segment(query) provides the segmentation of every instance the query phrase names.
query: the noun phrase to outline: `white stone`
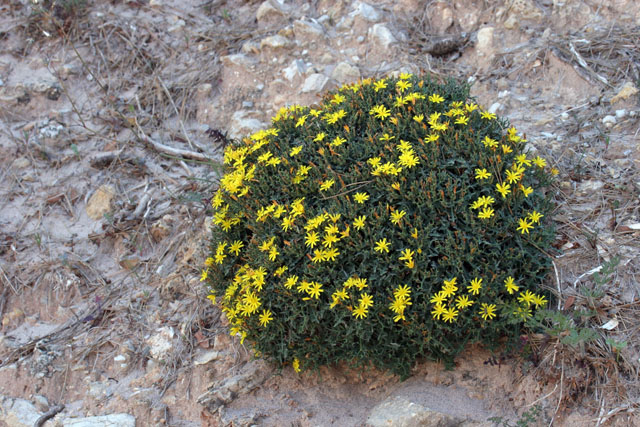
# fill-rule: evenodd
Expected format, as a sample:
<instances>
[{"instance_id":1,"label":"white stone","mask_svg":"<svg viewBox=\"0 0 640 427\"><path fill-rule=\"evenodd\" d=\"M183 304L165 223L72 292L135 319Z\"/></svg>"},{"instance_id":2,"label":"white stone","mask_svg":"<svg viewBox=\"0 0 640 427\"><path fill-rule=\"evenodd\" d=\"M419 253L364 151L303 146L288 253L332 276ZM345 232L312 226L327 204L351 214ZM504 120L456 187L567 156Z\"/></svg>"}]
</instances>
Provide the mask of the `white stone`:
<instances>
[{"instance_id":1,"label":"white stone","mask_svg":"<svg viewBox=\"0 0 640 427\"><path fill-rule=\"evenodd\" d=\"M477 34L477 38L476 49L486 54L492 53L493 49L494 33L494 27L485 27L478 30Z\"/></svg>"},{"instance_id":2,"label":"white stone","mask_svg":"<svg viewBox=\"0 0 640 427\"><path fill-rule=\"evenodd\" d=\"M340 62L334 69L330 77L342 84L349 82L357 81L360 77L360 72L358 67L352 65L345 62Z\"/></svg>"},{"instance_id":3,"label":"white stone","mask_svg":"<svg viewBox=\"0 0 640 427\"><path fill-rule=\"evenodd\" d=\"M375 24L369 29L368 33L368 37L375 43L386 50L391 44L396 42L396 39L388 28L385 24Z\"/></svg>"},{"instance_id":4,"label":"white stone","mask_svg":"<svg viewBox=\"0 0 640 427\"><path fill-rule=\"evenodd\" d=\"M325 87L329 80L329 79L326 75L315 73L310 75L306 78L301 91L303 93L318 92L322 91Z\"/></svg>"},{"instance_id":5,"label":"white stone","mask_svg":"<svg viewBox=\"0 0 640 427\"><path fill-rule=\"evenodd\" d=\"M109 415L79 418L69 418L62 420L62 426L65 427L135 427L136 423L136 420L134 416L127 414L113 414Z\"/></svg>"},{"instance_id":6,"label":"white stone","mask_svg":"<svg viewBox=\"0 0 640 427\"><path fill-rule=\"evenodd\" d=\"M236 54L222 56L221 59L223 65L230 66L237 66L247 68L255 64L257 60L250 58L246 55L241 53Z\"/></svg>"},{"instance_id":7,"label":"white stone","mask_svg":"<svg viewBox=\"0 0 640 427\"><path fill-rule=\"evenodd\" d=\"M174 344L173 339L175 334L173 328L169 327L163 327L158 329L157 333L150 337L146 342L150 347L150 352L151 356L155 359L163 359L166 355L172 348Z\"/></svg>"},{"instance_id":8,"label":"white stone","mask_svg":"<svg viewBox=\"0 0 640 427\"><path fill-rule=\"evenodd\" d=\"M279 4L275 4L268 0L262 3L259 7L256 13L256 18L259 24L263 24L274 21L280 20L284 15L284 11Z\"/></svg>"},{"instance_id":9,"label":"white stone","mask_svg":"<svg viewBox=\"0 0 640 427\"><path fill-rule=\"evenodd\" d=\"M612 115L607 115L602 119L602 123L607 127L609 128L616 124L616 117Z\"/></svg>"},{"instance_id":10,"label":"white stone","mask_svg":"<svg viewBox=\"0 0 640 427\"><path fill-rule=\"evenodd\" d=\"M292 43L288 39L280 35L275 35L273 36L268 36L261 40L260 45L261 48L267 47L275 49L287 47Z\"/></svg>"},{"instance_id":11,"label":"white stone","mask_svg":"<svg viewBox=\"0 0 640 427\"><path fill-rule=\"evenodd\" d=\"M509 90L503 90L505 91L500 91L498 94L498 98L504 98L509 96L510 92Z\"/></svg>"},{"instance_id":12,"label":"white stone","mask_svg":"<svg viewBox=\"0 0 640 427\"><path fill-rule=\"evenodd\" d=\"M4 422L7 426L16 427L33 427L38 418L42 415L31 402L24 399L16 399L8 397L0 397L0 425Z\"/></svg>"},{"instance_id":13,"label":"white stone","mask_svg":"<svg viewBox=\"0 0 640 427\"><path fill-rule=\"evenodd\" d=\"M489 107L488 112L495 114L502 108L502 104L498 102L494 103Z\"/></svg>"},{"instance_id":14,"label":"white stone","mask_svg":"<svg viewBox=\"0 0 640 427\"><path fill-rule=\"evenodd\" d=\"M315 22L303 20L296 20L293 24L293 33L295 38L301 45L305 45L316 41L324 36L324 31L323 26Z\"/></svg>"},{"instance_id":15,"label":"white stone","mask_svg":"<svg viewBox=\"0 0 640 427\"><path fill-rule=\"evenodd\" d=\"M229 131L229 136L233 139L237 139L258 131L265 127L264 123L257 119L250 117L247 111L240 110L235 112L232 116Z\"/></svg>"},{"instance_id":16,"label":"white stone","mask_svg":"<svg viewBox=\"0 0 640 427\"><path fill-rule=\"evenodd\" d=\"M368 4L363 2L357 1L354 5L354 10L350 14L350 16L355 17L359 16L370 22L379 22L382 17L382 13L376 8Z\"/></svg>"},{"instance_id":17,"label":"white stone","mask_svg":"<svg viewBox=\"0 0 640 427\"><path fill-rule=\"evenodd\" d=\"M206 364L212 361L217 360L220 356L220 352L215 350L211 350L209 351L201 354L195 358L194 363L196 365L201 365Z\"/></svg>"},{"instance_id":18,"label":"white stone","mask_svg":"<svg viewBox=\"0 0 640 427\"><path fill-rule=\"evenodd\" d=\"M615 117L619 119L626 117L627 113L627 112L625 109L615 110Z\"/></svg>"},{"instance_id":19,"label":"white stone","mask_svg":"<svg viewBox=\"0 0 640 427\"><path fill-rule=\"evenodd\" d=\"M456 425L462 424L463 420L457 419L446 414L431 410L421 405L410 401L402 397L397 396L389 398L374 408L371 413L367 421L367 424L374 427L430 427Z\"/></svg>"},{"instance_id":20,"label":"white stone","mask_svg":"<svg viewBox=\"0 0 640 427\"><path fill-rule=\"evenodd\" d=\"M289 66L282 71L283 74L288 81L292 81L296 77L305 74L306 70L306 65L303 60L293 60Z\"/></svg>"}]
</instances>

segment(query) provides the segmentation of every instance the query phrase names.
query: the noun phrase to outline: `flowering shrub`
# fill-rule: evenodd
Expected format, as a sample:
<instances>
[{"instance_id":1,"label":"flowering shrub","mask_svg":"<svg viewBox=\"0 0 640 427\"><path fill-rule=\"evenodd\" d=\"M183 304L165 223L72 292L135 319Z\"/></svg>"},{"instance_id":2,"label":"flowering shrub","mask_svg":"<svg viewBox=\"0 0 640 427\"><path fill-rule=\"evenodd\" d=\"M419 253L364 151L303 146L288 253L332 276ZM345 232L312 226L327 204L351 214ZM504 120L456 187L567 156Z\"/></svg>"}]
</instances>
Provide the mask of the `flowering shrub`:
<instances>
[{"instance_id":1,"label":"flowering shrub","mask_svg":"<svg viewBox=\"0 0 640 427\"><path fill-rule=\"evenodd\" d=\"M327 94L318 106L283 108L272 120L273 126L227 147L224 155L225 173L212 200L214 226L209 257L202 275L210 290L209 299L219 304L229 322L231 333L251 343L257 353L298 370L336 362L369 363L406 375L418 356L451 361L467 343L479 342L493 347L504 337L517 337L521 326L548 298L538 289L550 263L544 252L554 235L546 221L551 205L543 190L552 176L544 159L524 152L525 140L503 120L477 106L469 96L469 86L453 81L443 83L402 73L399 78L368 79Z\"/></svg>"}]
</instances>

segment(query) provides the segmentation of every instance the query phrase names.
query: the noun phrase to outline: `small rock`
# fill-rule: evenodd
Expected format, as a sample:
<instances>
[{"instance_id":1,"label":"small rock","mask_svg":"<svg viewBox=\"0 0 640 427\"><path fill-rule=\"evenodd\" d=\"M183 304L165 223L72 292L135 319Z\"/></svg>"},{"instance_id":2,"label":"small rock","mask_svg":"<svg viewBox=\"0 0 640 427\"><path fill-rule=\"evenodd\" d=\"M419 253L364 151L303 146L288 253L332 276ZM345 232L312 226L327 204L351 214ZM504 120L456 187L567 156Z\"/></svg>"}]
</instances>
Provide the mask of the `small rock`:
<instances>
[{"instance_id":1,"label":"small rock","mask_svg":"<svg viewBox=\"0 0 640 427\"><path fill-rule=\"evenodd\" d=\"M604 182L597 180L591 180L585 181L580 183L577 189L578 193L585 195L589 195L600 190L604 187Z\"/></svg>"},{"instance_id":2,"label":"small rock","mask_svg":"<svg viewBox=\"0 0 640 427\"><path fill-rule=\"evenodd\" d=\"M237 66L247 68L255 64L256 60L248 57L247 55L240 53L235 54L223 56L222 55L221 60L224 66Z\"/></svg>"},{"instance_id":3,"label":"small rock","mask_svg":"<svg viewBox=\"0 0 640 427\"><path fill-rule=\"evenodd\" d=\"M323 26L315 22L303 20L296 20L293 24L293 33L295 38L301 45L305 45L315 41L324 36L324 31Z\"/></svg>"},{"instance_id":4,"label":"small rock","mask_svg":"<svg viewBox=\"0 0 640 427\"><path fill-rule=\"evenodd\" d=\"M280 35L275 35L273 36L268 36L261 40L260 45L261 48L267 47L275 49L287 47L292 44L288 39Z\"/></svg>"},{"instance_id":5,"label":"small rock","mask_svg":"<svg viewBox=\"0 0 640 427\"><path fill-rule=\"evenodd\" d=\"M504 23L505 24L503 24L505 28L510 30L516 28L518 24L518 20L516 16L514 15L510 15Z\"/></svg>"},{"instance_id":6,"label":"small rock","mask_svg":"<svg viewBox=\"0 0 640 427\"><path fill-rule=\"evenodd\" d=\"M237 139L252 133L256 132L265 127L265 124L259 120L248 116L249 112L244 110L240 110L233 113L228 134L233 139Z\"/></svg>"},{"instance_id":7,"label":"small rock","mask_svg":"<svg viewBox=\"0 0 640 427\"><path fill-rule=\"evenodd\" d=\"M317 73L315 73L310 75L306 78L301 91L303 93L317 92L321 92L325 87L329 80L327 76Z\"/></svg>"},{"instance_id":8,"label":"small rock","mask_svg":"<svg viewBox=\"0 0 640 427\"><path fill-rule=\"evenodd\" d=\"M402 397L397 396L388 399L375 407L372 411L367 421L368 424L374 427L427 427L456 426L462 424L464 421L439 412L433 411L421 405L412 402Z\"/></svg>"},{"instance_id":9,"label":"small rock","mask_svg":"<svg viewBox=\"0 0 640 427\"><path fill-rule=\"evenodd\" d=\"M330 77L342 84L349 82L356 81L360 78L360 72L358 67L349 64L345 62L340 62L334 69Z\"/></svg>"},{"instance_id":10,"label":"small rock","mask_svg":"<svg viewBox=\"0 0 640 427\"><path fill-rule=\"evenodd\" d=\"M77 418L67 418L62 420L62 426L65 427L136 427L136 420L134 416L127 414L111 414L111 415Z\"/></svg>"},{"instance_id":11,"label":"small rock","mask_svg":"<svg viewBox=\"0 0 640 427\"><path fill-rule=\"evenodd\" d=\"M34 395L33 399L35 406L39 411L44 412L48 411L49 409L49 403L46 397L41 395Z\"/></svg>"},{"instance_id":12,"label":"small rock","mask_svg":"<svg viewBox=\"0 0 640 427\"><path fill-rule=\"evenodd\" d=\"M287 80L291 81L297 76L301 75L305 73L307 69L306 65L303 60L297 59L298 60L293 60L289 67L285 68L282 72Z\"/></svg>"},{"instance_id":13,"label":"small rock","mask_svg":"<svg viewBox=\"0 0 640 427\"><path fill-rule=\"evenodd\" d=\"M396 39L388 28L385 24L376 24L369 29L368 36L372 39L375 44L384 49L388 49L391 44L396 42Z\"/></svg>"},{"instance_id":14,"label":"small rock","mask_svg":"<svg viewBox=\"0 0 640 427\"><path fill-rule=\"evenodd\" d=\"M485 55L489 56L493 51L494 31L494 27L486 27L481 29L477 33L477 39L476 48L478 52L481 52Z\"/></svg>"},{"instance_id":15,"label":"small rock","mask_svg":"<svg viewBox=\"0 0 640 427\"><path fill-rule=\"evenodd\" d=\"M42 415L32 403L24 399L16 399L8 397L4 397L0 396L0 425L4 424L13 427L33 427L38 418Z\"/></svg>"},{"instance_id":16,"label":"small rock","mask_svg":"<svg viewBox=\"0 0 640 427\"><path fill-rule=\"evenodd\" d=\"M242 107L248 109L253 108L254 104L252 101L243 101L242 103Z\"/></svg>"},{"instance_id":17,"label":"small rock","mask_svg":"<svg viewBox=\"0 0 640 427\"><path fill-rule=\"evenodd\" d=\"M606 115L602 120L602 122L608 129L616 124L616 117L612 115Z\"/></svg>"},{"instance_id":18,"label":"small rock","mask_svg":"<svg viewBox=\"0 0 640 427\"><path fill-rule=\"evenodd\" d=\"M615 116L617 119L621 119L627 116L627 112L625 109L615 110Z\"/></svg>"},{"instance_id":19,"label":"small rock","mask_svg":"<svg viewBox=\"0 0 640 427\"><path fill-rule=\"evenodd\" d=\"M115 191L113 187L109 185L101 185L90 198L88 201L85 209L87 214L91 219L98 220L102 219L104 215L111 211L111 205L115 195Z\"/></svg>"},{"instance_id":20,"label":"small rock","mask_svg":"<svg viewBox=\"0 0 640 427\"><path fill-rule=\"evenodd\" d=\"M219 359L220 355L220 352L215 350L210 350L200 355L194 360L194 364L197 365L203 365L215 360Z\"/></svg>"},{"instance_id":21,"label":"small rock","mask_svg":"<svg viewBox=\"0 0 640 427\"><path fill-rule=\"evenodd\" d=\"M279 5L267 0L262 3L259 7L256 13L256 18L259 24L263 26L276 23L283 20L285 16L285 12Z\"/></svg>"},{"instance_id":22,"label":"small rock","mask_svg":"<svg viewBox=\"0 0 640 427\"><path fill-rule=\"evenodd\" d=\"M429 21L434 32L441 35L445 33L447 29L452 26L454 22L453 17L453 11L451 7L447 2L439 1L439 2L431 4L428 10L429 14Z\"/></svg>"},{"instance_id":23,"label":"small rock","mask_svg":"<svg viewBox=\"0 0 640 427\"><path fill-rule=\"evenodd\" d=\"M363 2L357 1L354 5L354 10L350 14L350 16L355 17L361 17L367 21L372 22L379 22L382 17L382 13L376 8L368 4Z\"/></svg>"},{"instance_id":24,"label":"small rock","mask_svg":"<svg viewBox=\"0 0 640 427\"><path fill-rule=\"evenodd\" d=\"M502 109L502 104L498 102L494 103L489 107L488 112L495 114Z\"/></svg>"},{"instance_id":25,"label":"small rock","mask_svg":"<svg viewBox=\"0 0 640 427\"><path fill-rule=\"evenodd\" d=\"M639 91L632 82L625 82L617 94L611 99L610 103L613 104L621 100L626 100L630 97L637 94Z\"/></svg>"},{"instance_id":26,"label":"small rock","mask_svg":"<svg viewBox=\"0 0 640 427\"><path fill-rule=\"evenodd\" d=\"M169 327L163 327L158 329L158 333L155 334L145 341L150 347L150 352L151 356L155 359L163 359L166 355L168 351L172 349L174 345L173 340L174 336L174 332L173 328Z\"/></svg>"},{"instance_id":27,"label":"small rock","mask_svg":"<svg viewBox=\"0 0 640 427\"><path fill-rule=\"evenodd\" d=\"M263 91L265 86L263 86L265 85L261 83L257 85L256 86L256 90L259 91Z\"/></svg>"},{"instance_id":28,"label":"small rock","mask_svg":"<svg viewBox=\"0 0 640 427\"><path fill-rule=\"evenodd\" d=\"M31 163L29 159L23 156L16 159L12 162L12 167L15 169L22 169L28 167Z\"/></svg>"}]
</instances>

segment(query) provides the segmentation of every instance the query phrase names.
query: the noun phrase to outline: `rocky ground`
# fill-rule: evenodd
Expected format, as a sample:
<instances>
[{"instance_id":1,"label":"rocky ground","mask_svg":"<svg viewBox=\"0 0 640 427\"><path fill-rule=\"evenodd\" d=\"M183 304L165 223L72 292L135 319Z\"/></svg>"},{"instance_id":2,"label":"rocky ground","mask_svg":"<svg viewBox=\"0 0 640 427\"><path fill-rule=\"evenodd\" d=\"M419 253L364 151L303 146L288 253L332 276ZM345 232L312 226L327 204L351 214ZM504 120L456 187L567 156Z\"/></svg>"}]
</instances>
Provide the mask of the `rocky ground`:
<instances>
[{"instance_id":1,"label":"rocky ground","mask_svg":"<svg viewBox=\"0 0 640 427\"><path fill-rule=\"evenodd\" d=\"M0 1L0 403L0 426L293 425L505 425L488 419L498 416L510 426L532 414L532 425L639 425L639 286L640 256L639 167L640 4L632 0L362 1L343 0L231 1L21 1ZM227 141L264 127L280 106L317 102L321 93L349 81L403 71L458 77L472 83L472 94L487 108L509 119L530 140L529 149L543 154L559 171L555 266L547 284L558 294L558 308L567 312L586 306L595 312L586 328L596 335L570 344L563 337L576 331L570 324L561 339L531 336L536 357L493 353L470 347L452 372L435 363L420 363L406 382L383 371L352 372L338 366L303 376L259 361L222 327L219 310L207 301L198 279L206 248L208 201L219 178L221 149ZM595 274L614 260L608 281Z\"/></svg>"}]
</instances>

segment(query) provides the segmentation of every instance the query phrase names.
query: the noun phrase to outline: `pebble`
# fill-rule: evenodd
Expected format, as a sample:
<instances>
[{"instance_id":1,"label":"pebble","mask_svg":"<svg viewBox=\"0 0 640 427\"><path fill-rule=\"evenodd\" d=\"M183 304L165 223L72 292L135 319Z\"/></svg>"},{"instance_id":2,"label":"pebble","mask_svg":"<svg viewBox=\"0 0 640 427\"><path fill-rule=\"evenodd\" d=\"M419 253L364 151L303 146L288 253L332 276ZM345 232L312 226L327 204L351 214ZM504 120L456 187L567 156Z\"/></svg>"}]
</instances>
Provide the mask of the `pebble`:
<instances>
[{"instance_id":1,"label":"pebble","mask_svg":"<svg viewBox=\"0 0 640 427\"><path fill-rule=\"evenodd\" d=\"M306 79L301 90L302 93L317 92L322 91L325 87L329 80L327 76L317 73L309 75Z\"/></svg>"},{"instance_id":2,"label":"pebble","mask_svg":"<svg viewBox=\"0 0 640 427\"><path fill-rule=\"evenodd\" d=\"M602 123L607 127L609 128L616 124L616 117L612 115L607 115L602 119Z\"/></svg>"},{"instance_id":3,"label":"pebble","mask_svg":"<svg viewBox=\"0 0 640 427\"><path fill-rule=\"evenodd\" d=\"M253 108L254 104L252 101L243 101L242 103L242 107L245 108L249 108L247 109Z\"/></svg>"},{"instance_id":4,"label":"pebble","mask_svg":"<svg viewBox=\"0 0 640 427\"><path fill-rule=\"evenodd\" d=\"M268 36L261 40L260 45L261 48L267 47L275 49L287 47L292 43L288 39L280 35L275 35L273 36Z\"/></svg>"},{"instance_id":5,"label":"pebble","mask_svg":"<svg viewBox=\"0 0 640 427\"><path fill-rule=\"evenodd\" d=\"M495 114L502 108L502 104L497 102L495 103L494 103L489 107L488 112Z\"/></svg>"},{"instance_id":6,"label":"pebble","mask_svg":"<svg viewBox=\"0 0 640 427\"><path fill-rule=\"evenodd\" d=\"M388 28L385 24L375 24L369 29L368 34L371 39L380 47L384 49L388 49L390 45L396 42L396 39Z\"/></svg>"},{"instance_id":7,"label":"pebble","mask_svg":"<svg viewBox=\"0 0 640 427\"><path fill-rule=\"evenodd\" d=\"M370 22L378 22L381 20L382 16L381 12L376 8L366 3L358 1L354 5L354 10L350 14L350 16L355 17L361 17Z\"/></svg>"},{"instance_id":8,"label":"pebble","mask_svg":"<svg viewBox=\"0 0 640 427\"><path fill-rule=\"evenodd\" d=\"M332 78L342 84L349 82L358 80L361 76L358 67L352 65L345 62L339 62L334 69L331 75Z\"/></svg>"},{"instance_id":9,"label":"pebble","mask_svg":"<svg viewBox=\"0 0 640 427\"><path fill-rule=\"evenodd\" d=\"M615 110L615 117L619 119L620 119L624 118L627 114L627 112L625 109Z\"/></svg>"}]
</instances>

